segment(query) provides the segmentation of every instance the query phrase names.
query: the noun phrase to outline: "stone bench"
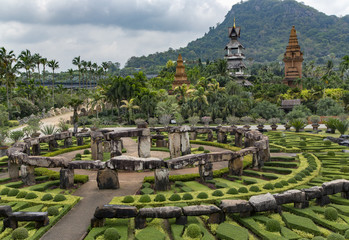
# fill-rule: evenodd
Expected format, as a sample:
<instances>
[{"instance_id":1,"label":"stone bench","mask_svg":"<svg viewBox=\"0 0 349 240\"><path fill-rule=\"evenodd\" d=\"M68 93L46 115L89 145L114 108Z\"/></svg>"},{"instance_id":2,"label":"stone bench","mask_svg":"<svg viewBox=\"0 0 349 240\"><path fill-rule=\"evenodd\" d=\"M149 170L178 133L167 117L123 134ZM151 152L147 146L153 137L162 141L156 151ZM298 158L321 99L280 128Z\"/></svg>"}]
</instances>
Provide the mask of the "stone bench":
<instances>
[{"instance_id":1,"label":"stone bench","mask_svg":"<svg viewBox=\"0 0 349 240\"><path fill-rule=\"evenodd\" d=\"M97 207L95 211L94 216L91 220L91 226L94 227L100 227L104 226L105 218L131 218L136 217L137 213L137 208L133 206L121 205L103 205L105 206Z\"/></svg>"},{"instance_id":2,"label":"stone bench","mask_svg":"<svg viewBox=\"0 0 349 240\"><path fill-rule=\"evenodd\" d=\"M35 221L35 227L38 228L48 225L49 223L48 213L46 212L13 212L8 216L9 217L4 219L4 227L7 228L11 228L13 229L18 228L18 222L21 221Z\"/></svg>"}]
</instances>

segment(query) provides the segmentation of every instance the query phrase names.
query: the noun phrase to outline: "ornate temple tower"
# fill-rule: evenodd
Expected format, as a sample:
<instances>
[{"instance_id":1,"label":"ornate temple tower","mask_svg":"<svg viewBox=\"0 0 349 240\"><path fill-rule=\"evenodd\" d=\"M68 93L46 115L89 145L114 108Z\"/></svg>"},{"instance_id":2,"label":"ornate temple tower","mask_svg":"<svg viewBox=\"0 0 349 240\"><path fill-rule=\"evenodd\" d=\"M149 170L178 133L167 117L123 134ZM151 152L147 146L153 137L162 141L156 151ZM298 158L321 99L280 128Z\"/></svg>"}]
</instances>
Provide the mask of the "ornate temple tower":
<instances>
[{"instance_id":1,"label":"ornate temple tower","mask_svg":"<svg viewBox=\"0 0 349 240\"><path fill-rule=\"evenodd\" d=\"M302 70L303 54L300 50L300 46L299 46L295 27L294 25L291 30L288 47L287 45L286 50L286 52L285 52L283 60L285 64L285 77L283 81L283 83L291 87L302 87L300 86L296 85L298 84L294 81L302 77Z\"/></svg>"},{"instance_id":2,"label":"ornate temple tower","mask_svg":"<svg viewBox=\"0 0 349 240\"><path fill-rule=\"evenodd\" d=\"M234 21L234 26L228 28L228 33L230 40L230 42L226 45L225 49L226 51L225 59L227 60L228 70L229 70L231 75L234 76L239 77L243 77L244 75L244 70L246 67L243 61L244 58L245 60L245 56L242 52L243 49L245 49L242 44L238 41L238 38L240 38L240 27L236 27L235 24L235 18Z\"/></svg>"},{"instance_id":3,"label":"ornate temple tower","mask_svg":"<svg viewBox=\"0 0 349 240\"><path fill-rule=\"evenodd\" d=\"M187 76L185 72L185 67L183 63L183 60L181 54L179 54L178 57L177 61L177 65L176 69L175 78L172 84L172 90L173 90L177 87L182 85L185 84L189 85L191 83L187 80Z\"/></svg>"}]
</instances>

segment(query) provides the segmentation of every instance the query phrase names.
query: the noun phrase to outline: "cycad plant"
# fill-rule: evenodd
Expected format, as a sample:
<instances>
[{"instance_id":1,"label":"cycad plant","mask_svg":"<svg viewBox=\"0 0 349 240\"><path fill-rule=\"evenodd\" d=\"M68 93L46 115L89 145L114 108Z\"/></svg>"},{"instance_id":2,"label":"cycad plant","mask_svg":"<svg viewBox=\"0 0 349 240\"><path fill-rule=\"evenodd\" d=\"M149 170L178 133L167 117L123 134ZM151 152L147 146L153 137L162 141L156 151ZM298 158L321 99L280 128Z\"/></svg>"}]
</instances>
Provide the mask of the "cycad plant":
<instances>
[{"instance_id":1,"label":"cycad plant","mask_svg":"<svg viewBox=\"0 0 349 240\"><path fill-rule=\"evenodd\" d=\"M339 120L334 118L330 118L326 120L325 123L326 127L331 130L331 133L335 133L337 123Z\"/></svg>"},{"instance_id":2,"label":"cycad plant","mask_svg":"<svg viewBox=\"0 0 349 240\"><path fill-rule=\"evenodd\" d=\"M349 122L345 120L341 121L337 119L336 118L337 122L336 120L334 125L336 130L337 129L341 134L342 135L344 135L347 130L348 130L349 126Z\"/></svg>"},{"instance_id":3,"label":"cycad plant","mask_svg":"<svg viewBox=\"0 0 349 240\"><path fill-rule=\"evenodd\" d=\"M55 126L53 125L45 125L41 128L41 132L45 135L51 135L57 132L57 130Z\"/></svg>"},{"instance_id":4,"label":"cycad plant","mask_svg":"<svg viewBox=\"0 0 349 240\"><path fill-rule=\"evenodd\" d=\"M298 118L299 119L294 119L290 122L291 126L295 128L296 132L300 132L298 131L306 126L304 119Z\"/></svg>"}]
</instances>

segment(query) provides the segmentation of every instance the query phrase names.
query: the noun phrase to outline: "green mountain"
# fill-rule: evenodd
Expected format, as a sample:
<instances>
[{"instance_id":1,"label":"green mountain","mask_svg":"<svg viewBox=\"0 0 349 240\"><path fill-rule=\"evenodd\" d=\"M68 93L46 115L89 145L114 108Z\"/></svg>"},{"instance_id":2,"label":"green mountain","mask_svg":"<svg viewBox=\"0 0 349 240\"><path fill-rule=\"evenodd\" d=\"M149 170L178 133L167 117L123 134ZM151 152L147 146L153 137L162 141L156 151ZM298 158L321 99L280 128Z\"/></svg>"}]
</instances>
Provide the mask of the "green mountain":
<instances>
[{"instance_id":1,"label":"green mountain","mask_svg":"<svg viewBox=\"0 0 349 240\"><path fill-rule=\"evenodd\" d=\"M324 57L332 53L337 57L341 57L348 54L349 44L349 14L343 17L329 16L301 3L291 0L250 0L242 3L235 4L225 17L225 20L215 28L211 27L209 32L204 35L203 37L189 43L186 47L175 50L171 49L165 52L158 53L140 57L133 57L128 60L126 67L142 68L147 69L159 65L165 65L169 59L175 60L180 52L185 60L198 60L199 58L203 61L223 58L225 53L224 48L228 41L228 27L233 26L234 16L236 19L236 25L241 27L241 35L240 42L244 45L245 49L246 60L257 62L269 62L278 60L282 60L288 41L289 35L293 24L296 28L299 42L304 55L304 58L308 60L315 59L320 63L324 62Z\"/></svg>"}]
</instances>

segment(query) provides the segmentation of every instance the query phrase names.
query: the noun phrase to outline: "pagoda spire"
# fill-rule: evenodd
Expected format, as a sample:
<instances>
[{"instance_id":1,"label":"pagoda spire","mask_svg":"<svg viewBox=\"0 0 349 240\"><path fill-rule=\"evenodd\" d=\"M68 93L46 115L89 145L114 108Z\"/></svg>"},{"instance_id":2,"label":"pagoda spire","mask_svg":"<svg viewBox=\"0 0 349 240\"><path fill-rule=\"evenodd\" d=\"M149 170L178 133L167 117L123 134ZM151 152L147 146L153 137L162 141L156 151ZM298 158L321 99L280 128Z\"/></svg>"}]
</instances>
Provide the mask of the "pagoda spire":
<instances>
[{"instance_id":1,"label":"pagoda spire","mask_svg":"<svg viewBox=\"0 0 349 240\"><path fill-rule=\"evenodd\" d=\"M234 23L233 27L235 28L236 27L235 22L235 16L234 19Z\"/></svg>"}]
</instances>

